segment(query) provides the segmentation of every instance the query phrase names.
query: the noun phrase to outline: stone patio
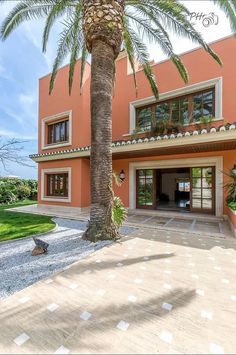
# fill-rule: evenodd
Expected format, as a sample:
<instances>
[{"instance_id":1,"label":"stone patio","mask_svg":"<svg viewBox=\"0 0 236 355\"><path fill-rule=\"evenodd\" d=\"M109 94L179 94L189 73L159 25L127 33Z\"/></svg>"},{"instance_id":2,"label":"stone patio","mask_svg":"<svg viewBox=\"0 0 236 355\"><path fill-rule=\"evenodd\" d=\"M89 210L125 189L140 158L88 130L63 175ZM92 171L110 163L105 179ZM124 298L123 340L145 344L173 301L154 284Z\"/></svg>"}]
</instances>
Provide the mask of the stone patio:
<instances>
[{"instance_id":1,"label":"stone patio","mask_svg":"<svg viewBox=\"0 0 236 355\"><path fill-rule=\"evenodd\" d=\"M206 354L235 353L236 343L235 331L236 317L235 309L236 303L236 240L230 237L220 238L205 237L189 232L178 232L148 228L142 228L120 242L100 250L84 260L76 262L69 268L48 279L43 280L0 302L1 312L0 353L5 354L24 353L55 353L59 354L78 353L101 353L118 354L135 353L139 354L154 353L191 353Z\"/></svg>"},{"instance_id":2,"label":"stone patio","mask_svg":"<svg viewBox=\"0 0 236 355\"><path fill-rule=\"evenodd\" d=\"M148 227L173 231L186 231L203 235L220 237L231 236L232 234L228 221L223 218L216 217L211 215L196 214L165 211L141 210L130 210L125 225L138 225L142 227ZM9 209L10 211L38 214L64 218L85 220L89 220L89 208L83 209L56 206L42 205L30 205Z\"/></svg>"}]
</instances>

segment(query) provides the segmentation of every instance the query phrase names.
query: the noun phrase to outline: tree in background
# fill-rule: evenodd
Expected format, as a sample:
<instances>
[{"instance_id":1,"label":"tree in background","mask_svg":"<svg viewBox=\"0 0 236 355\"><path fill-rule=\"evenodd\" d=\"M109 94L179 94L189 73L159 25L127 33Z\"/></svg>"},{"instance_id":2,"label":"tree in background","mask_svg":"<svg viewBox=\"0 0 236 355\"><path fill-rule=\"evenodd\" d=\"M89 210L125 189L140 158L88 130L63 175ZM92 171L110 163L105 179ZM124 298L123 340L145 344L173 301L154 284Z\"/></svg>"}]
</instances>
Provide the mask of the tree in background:
<instances>
[{"instance_id":1,"label":"tree in background","mask_svg":"<svg viewBox=\"0 0 236 355\"><path fill-rule=\"evenodd\" d=\"M24 148L22 144L25 142L18 140L14 139L6 140L0 137L0 177L3 170L8 171L8 164L11 163L15 163L21 165L28 166L32 166L29 162L29 158L24 156L21 154Z\"/></svg>"},{"instance_id":2,"label":"tree in background","mask_svg":"<svg viewBox=\"0 0 236 355\"><path fill-rule=\"evenodd\" d=\"M173 62L185 83L188 81L188 73L181 60L174 52L169 36L171 30L181 37L186 37L200 45L221 65L220 60L191 24L189 20L190 13L183 3L177 0L36 0L28 0L26 1L19 1L4 21L1 30L1 36L3 40L7 38L11 32L23 22L28 20L45 18L46 22L43 34L43 51L46 51L49 35L53 25L57 19L64 15L64 20L58 43L58 49L52 72L50 84L50 94L52 91L57 71L65 58L70 54L69 77L69 93L71 93L74 70L77 58L81 53L81 72L80 83L83 84L83 73L87 56L90 52L92 57L91 68L91 155L90 161L91 169L91 209L89 225L84 237L92 241L99 239L113 239L118 237L118 229L113 220L113 215L112 211L114 203L112 188L112 124L111 120L112 106L112 94L114 85L115 69L115 61L123 45L126 50L133 72L136 89L135 60L139 62L150 84L155 97L158 98L158 89L149 60L146 41L157 43ZM236 5L235 0L215 0L214 2L223 9L231 24L233 32L236 33ZM1 0L2 5L6 0Z\"/></svg>"}]
</instances>

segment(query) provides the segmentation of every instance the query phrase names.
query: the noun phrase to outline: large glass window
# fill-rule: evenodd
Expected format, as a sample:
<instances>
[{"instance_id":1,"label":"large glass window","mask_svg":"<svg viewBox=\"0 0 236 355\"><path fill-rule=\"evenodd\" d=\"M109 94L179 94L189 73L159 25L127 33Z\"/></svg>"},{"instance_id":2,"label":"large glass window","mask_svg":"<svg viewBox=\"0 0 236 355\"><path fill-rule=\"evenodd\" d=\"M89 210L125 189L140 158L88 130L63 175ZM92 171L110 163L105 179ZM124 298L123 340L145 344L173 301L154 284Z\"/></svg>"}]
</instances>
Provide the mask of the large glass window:
<instances>
[{"instance_id":1,"label":"large glass window","mask_svg":"<svg viewBox=\"0 0 236 355\"><path fill-rule=\"evenodd\" d=\"M136 128L142 130L149 130L159 122L162 121L169 121L170 123L181 124L188 124L192 122L194 123L200 122L201 117L214 117L214 90L215 89L212 88L199 92L159 102L143 108L138 108L136 114Z\"/></svg>"},{"instance_id":2,"label":"large glass window","mask_svg":"<svg viewBox=\"0 0 236 355\"><path fill-rule=\"evenodd\" d=\"M138 109L137 114L137 127L142 130L146 131L151 129L152 115L152 111L151 107L146 107L148 108L144 108Z\"/></svg>"},{"instance_id":3,"label":"large glass window","mask_svg":"<svg viewBox=\"0 0 236 355\"><path fill-rule=\"evenodd\" d=\"M69 119L61 121L52 124L48 124L48 144L52 144L64 142L68 142L69 136Z\"/></svg>"},{"instance_id":4,"label":"large glass window","mask_svg":"<svg viewBox=\"0 0 236 355\"><path fill-rule=\"evenodd\" d=\"M48 174L46 175L47 179L47 196L66 197L68 197L68 173L64 173L60 174Z\"/></svg>"}]
</instances>

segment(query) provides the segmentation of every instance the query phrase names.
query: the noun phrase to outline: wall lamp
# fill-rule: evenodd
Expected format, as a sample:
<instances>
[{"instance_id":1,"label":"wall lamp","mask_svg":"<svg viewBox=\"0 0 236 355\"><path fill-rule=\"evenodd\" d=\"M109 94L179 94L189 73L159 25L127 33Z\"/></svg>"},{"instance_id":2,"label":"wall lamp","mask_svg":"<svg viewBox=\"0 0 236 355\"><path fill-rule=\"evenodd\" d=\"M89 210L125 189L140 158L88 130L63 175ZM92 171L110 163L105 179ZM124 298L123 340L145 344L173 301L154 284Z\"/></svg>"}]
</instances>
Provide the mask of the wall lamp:
<instances>
[{"instance_id":1,"label":"wall lamp","mask_svg":"<svg viewBox=\"0 0 236 355\"><path fill-rule=\"evenodd\" d=\"M125 173L123 169L122 169L119 174L119 177L122 182L125 180Z\"/></svg>"}]
</instances>

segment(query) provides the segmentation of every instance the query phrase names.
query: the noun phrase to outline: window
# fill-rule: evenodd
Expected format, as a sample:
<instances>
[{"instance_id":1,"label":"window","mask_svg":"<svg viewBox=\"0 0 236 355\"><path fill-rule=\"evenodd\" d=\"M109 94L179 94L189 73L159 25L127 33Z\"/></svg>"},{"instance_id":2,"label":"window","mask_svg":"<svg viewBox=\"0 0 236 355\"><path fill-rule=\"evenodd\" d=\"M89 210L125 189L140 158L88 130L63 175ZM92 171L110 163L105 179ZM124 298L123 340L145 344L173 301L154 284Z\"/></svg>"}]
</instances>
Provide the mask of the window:
<instances>
[{"instance_id":1,"label":"window","mask_svg":"<svg viewBox=\"0 0 236 355\"><path fill-rule=\"evenodd\" d=\"M68 197L68 173L62 173L58 174L48 174L46 175L47 181L47 196L66 197Z\"/></svg>"},{"instance_id":2,"label":"window","mask_svg":"<svg viewBox=\"0 0 236 355\"><path fill-rule=\"evenodd\" d=\"M170 121L171 123L182 124L188 124L193 122L195 123L200 122L200 118L204 116L207 117L214 117L214 110L215 94L214 87L206 90L189 94L184 96L179 97L156 103L150 105L142 108L137 108L136 113L136 128L144 131L149 130L158 122L163 121Z\"/></svg>"},{"instance_id":3,"label":"window","mask_svg":"<svg viewBox=\"0 0 236 355\"><path fill-rule=\"evenodd\" d=\"M180 191L189 192L190 190L190 181L179 181L178 184L178 191Z\"/></svg>"},{"instance_id":4,"label":"window","mask_svg":"<svg viewBox=\"0 0 236 355\"><path fill-rule=\"evenodd\" d=\"M48 129L48 144L52 144L64 142L68 142L69 138L69 119L65 120L50 124L47 125Z\"/></svg>"}]
</instances>

